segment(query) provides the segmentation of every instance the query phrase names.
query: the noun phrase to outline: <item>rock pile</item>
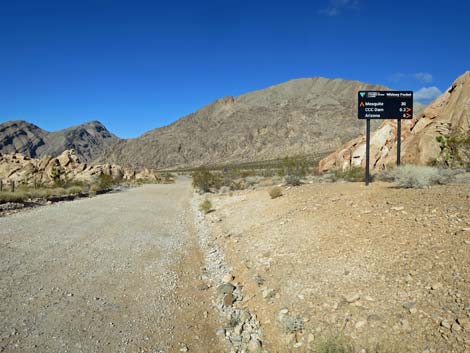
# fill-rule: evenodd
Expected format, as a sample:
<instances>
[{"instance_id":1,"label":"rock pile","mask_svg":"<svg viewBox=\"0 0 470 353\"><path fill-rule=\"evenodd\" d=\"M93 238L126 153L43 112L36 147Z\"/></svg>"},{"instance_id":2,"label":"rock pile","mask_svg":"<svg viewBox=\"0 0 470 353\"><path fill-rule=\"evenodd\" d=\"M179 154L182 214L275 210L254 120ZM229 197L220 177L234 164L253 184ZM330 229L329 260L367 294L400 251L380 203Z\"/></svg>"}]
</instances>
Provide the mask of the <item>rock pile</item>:
<instances>
[{"instance_id":1,"label":"rock pile","mask_svg":"<svg viewBox=\"0 0 470 353\"><path fill-rule=\"evenodd\" d=\"M130 167L124 167L113 164L108 164L90 165L81 161L74 150L66 150L57 157L46 156L39 159L34 159L19 153L7 154L0 154L0 179L5 184L13 182L18 184L51 186L58 182L76 181L79 182L92 183L101 175L110 175L114 180L160 182L162 180L160 174L145 168L139 171L137 171Z\"/></svg>"}]
</instances>

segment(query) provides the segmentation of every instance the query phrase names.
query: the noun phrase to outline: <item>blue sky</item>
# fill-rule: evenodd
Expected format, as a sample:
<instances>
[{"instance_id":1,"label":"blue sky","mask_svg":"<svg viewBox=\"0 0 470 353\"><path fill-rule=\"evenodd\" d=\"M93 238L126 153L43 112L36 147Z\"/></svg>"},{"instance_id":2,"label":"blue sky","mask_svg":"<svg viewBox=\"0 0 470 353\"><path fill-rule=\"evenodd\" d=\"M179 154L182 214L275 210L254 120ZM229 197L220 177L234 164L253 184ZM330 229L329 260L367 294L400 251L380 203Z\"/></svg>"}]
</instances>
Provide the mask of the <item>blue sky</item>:
<instances>
[{"instance_id":1,"label":"blue sky","mask_svg":"<svg viewBox=\"0 0 470 353\"><path fill-rule=\"evenodd\" d=\"M415 90L421 100L431 99L449 86L455 78L470 68L470 4L467 0L433 1L377 1L367 0L285 1L127 1L113 0L47 1L0 0L0 121L19 119L30 121L47 130L55 130L91 120L99 120L120 137L135 137L150 129L165 125L223 96L237 95L295 78L319 76L360 80L365 82L383 84L393 88Z\"/></svg>"}]
</instances>

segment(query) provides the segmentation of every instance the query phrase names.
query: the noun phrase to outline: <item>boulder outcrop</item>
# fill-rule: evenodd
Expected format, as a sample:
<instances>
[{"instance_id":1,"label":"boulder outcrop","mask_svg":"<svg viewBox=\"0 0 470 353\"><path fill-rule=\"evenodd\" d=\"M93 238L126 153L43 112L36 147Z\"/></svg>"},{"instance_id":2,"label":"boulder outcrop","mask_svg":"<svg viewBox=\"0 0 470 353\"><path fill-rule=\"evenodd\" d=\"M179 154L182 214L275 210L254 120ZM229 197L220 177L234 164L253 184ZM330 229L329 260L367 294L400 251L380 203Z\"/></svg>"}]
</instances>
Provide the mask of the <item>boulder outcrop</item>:
<instances>
[{"instance_id":1,"label":"boulder outcrop","mask_svg":"<svg viewBox=\"0 0 470 353\"><path fill-rule=\"evenodd\" d=\"M461 133L468 134L470 130L470 74L468 70L454 82L446 91L419 114L415 116L410 120L402 120L401 141L402 139L401 161L405 164L412 164L427 165L441 158L442 147L438 141L439 136L446 138L454 134ZM395 120L386 120L371 134L370 167L374 169L384 169L396 163L396 148L397 124ZM346 169L354 167L365 167L365 134L348 142L336 151L320 161L319 170L323 172L335 169Z\"/></svg>"}]
</instances>

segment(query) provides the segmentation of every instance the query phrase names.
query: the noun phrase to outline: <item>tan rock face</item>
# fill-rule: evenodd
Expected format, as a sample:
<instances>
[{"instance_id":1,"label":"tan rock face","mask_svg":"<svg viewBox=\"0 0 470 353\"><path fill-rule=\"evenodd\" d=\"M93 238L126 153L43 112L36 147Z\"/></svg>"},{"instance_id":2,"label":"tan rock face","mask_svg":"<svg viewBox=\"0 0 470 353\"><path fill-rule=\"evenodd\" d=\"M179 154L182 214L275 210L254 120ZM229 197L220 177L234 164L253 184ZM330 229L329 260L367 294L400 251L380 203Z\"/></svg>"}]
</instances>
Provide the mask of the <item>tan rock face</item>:
<instances>
[{"instance_id":1,"label":"tan rock face","mask_svg":"<svg viewBox=\"0 0 470 353\"><path fill-rule=\"evenodd\" d=\"M441 150L435 137L442 136L447 136L453 132L470 130L470 72L467 71L454 82L449 89L426 108L423 112L412 119L402 121L402 129L401 134L402 144L401 159L402 163L426 165L439 158ZM385 120L378 129L371 134L371 169L383 169L396 163L396 120ZM365 136L361 136L347 143L335 152L323 159L319 165L319 170L323 172L334 169L346 169L352 167L365 166Z\"/></svg>"},{"instance_id":2,"label":"tan rock face","mask_svg":"<svg viewBox=\"0 0 470 353\"><path fill-rule=\"evenodd\" d=\"M91 183L100 175L104 174L112 176L116 180L132 180L139 179L145 181L158 181L160 178L159 174L151 170L145 169L137 173L131 168L124 168L121 166L112 164L94 165L88 165L80 161L74 150L66 150L62 154L55 158L47 156L40 159L33 159L18 153L12 154L0 154L0 180L7 184L12 181L19 183L30 185L39 184L52 185L57 180L72 180Z\"/></svg>"}]
</instances>

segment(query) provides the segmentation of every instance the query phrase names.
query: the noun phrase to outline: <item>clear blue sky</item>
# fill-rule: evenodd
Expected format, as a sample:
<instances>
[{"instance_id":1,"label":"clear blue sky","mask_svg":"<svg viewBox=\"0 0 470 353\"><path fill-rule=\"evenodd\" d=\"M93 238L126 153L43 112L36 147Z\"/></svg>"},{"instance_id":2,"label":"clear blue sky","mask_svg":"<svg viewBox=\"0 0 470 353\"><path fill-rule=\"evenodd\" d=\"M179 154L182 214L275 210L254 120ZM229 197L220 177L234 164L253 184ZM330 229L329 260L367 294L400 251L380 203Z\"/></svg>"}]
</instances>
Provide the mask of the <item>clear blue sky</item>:
<instances>
[{"instance_id":1,"label":"clear blue sky","mask_svg":"<svg viewBox=\"0 0 470 353\"><path fill-rule=\"evenodd\" d=\"M371 0L281 1L149 1L91 0L49 1L0 0L0 121L19 119L30 121L48 130L56 130L90 120L99 120L120 137L134 137L150 129L167 124L220 97L240 94L295 78L319 76L352 79L388 85L393 88L417 90L422 100L429 99L449 86L457 76L470 69L470 2L466 0L434 1L375 1Z\"/></svg>"}]
</instances>

